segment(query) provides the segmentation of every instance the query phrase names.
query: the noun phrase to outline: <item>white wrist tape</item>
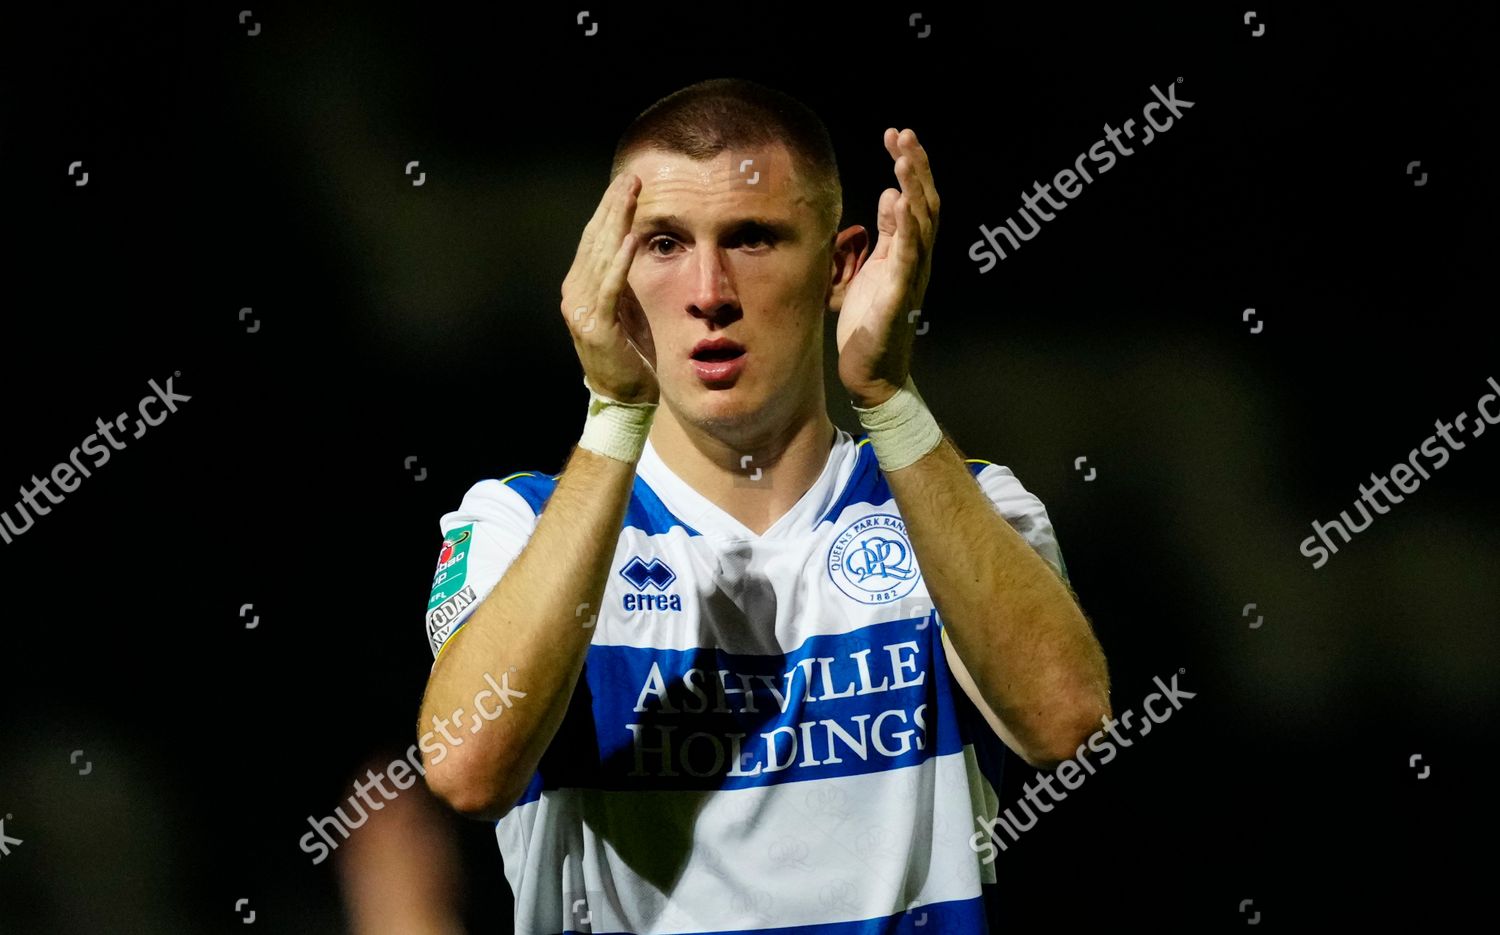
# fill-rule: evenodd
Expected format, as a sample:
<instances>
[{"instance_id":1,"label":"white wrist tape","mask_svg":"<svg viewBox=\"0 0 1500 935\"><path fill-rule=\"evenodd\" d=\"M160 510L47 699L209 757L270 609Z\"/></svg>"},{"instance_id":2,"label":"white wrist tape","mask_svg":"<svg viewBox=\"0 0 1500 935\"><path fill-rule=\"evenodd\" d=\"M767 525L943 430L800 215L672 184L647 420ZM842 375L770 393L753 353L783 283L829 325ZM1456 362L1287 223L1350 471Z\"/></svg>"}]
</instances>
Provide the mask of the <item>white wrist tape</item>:
<instances>
[{"instance_id":1,"label":"white wrist tape","mask_svg":"<svg viewBox=\"0 0 1500 935\"><path fill-rule=\"evenodd\" d=\"M627 462L635 462L640 458L659 403L626 403L601 395L594 390L585 374L583 382L590 392L586 421L578 446L604 456Z\"/></svg>"},{"instance_id":2,"label":"white wrist tape","mask_svg":"<svg viewBox=\"0 0 1500 935\"><path fill-rule=\"evenodd\" d=\"M909 374L904 385L888 400L872 408L853 407L867 432L881 471L890 472L914 463L936 448L942 442L943 432L917 391Z\"/></svg>"}]
</instances>

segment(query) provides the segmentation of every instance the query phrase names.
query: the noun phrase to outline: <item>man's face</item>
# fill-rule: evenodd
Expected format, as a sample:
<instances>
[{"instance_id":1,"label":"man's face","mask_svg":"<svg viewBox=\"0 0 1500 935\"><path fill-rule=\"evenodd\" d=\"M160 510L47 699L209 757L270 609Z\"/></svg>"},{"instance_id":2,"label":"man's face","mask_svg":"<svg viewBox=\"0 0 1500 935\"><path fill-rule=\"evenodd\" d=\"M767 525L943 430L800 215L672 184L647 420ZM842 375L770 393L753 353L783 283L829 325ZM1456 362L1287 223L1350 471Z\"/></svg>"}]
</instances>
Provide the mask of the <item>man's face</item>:
<instances>
[{"instance_id":1,"label":"man's face","mask_svg":"<svg viewBox=\"0 0 1500 935\"><path fill-rule=\"evenodd\" d=\"M688 422L755 427L773 413L789 415L823 379L820 340L831 277L831 238L824 236L816 208L787 148L778 145L758 150L728 150L704 162L658 150L641 151L624 168L642 179L632 230L641 238L627 280L649 324L661 394ZM734 341L744 351L731 358L732 351L694 353L702 340Z\"/></svg>"}]
</instances>

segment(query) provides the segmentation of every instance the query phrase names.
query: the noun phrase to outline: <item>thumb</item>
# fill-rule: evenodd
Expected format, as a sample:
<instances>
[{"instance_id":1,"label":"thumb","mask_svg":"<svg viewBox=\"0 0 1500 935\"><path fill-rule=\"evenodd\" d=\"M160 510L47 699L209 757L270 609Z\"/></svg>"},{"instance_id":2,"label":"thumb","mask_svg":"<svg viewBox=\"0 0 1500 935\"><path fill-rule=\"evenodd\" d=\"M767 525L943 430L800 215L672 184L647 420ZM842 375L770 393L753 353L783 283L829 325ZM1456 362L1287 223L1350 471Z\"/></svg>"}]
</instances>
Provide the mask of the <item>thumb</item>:
<instances>
[{"instance_id":1,"label":"thumb","mask_svg":"<svg viewBox=\"0 0 1500 935\"><path fill-rule=\"evenodd\" d=\"M656 352L648 321L642 308L633 292L627 283L622 292L619 302L619 316L621 334L654 375L656 371Z\"/></svg>"}]
</instances>

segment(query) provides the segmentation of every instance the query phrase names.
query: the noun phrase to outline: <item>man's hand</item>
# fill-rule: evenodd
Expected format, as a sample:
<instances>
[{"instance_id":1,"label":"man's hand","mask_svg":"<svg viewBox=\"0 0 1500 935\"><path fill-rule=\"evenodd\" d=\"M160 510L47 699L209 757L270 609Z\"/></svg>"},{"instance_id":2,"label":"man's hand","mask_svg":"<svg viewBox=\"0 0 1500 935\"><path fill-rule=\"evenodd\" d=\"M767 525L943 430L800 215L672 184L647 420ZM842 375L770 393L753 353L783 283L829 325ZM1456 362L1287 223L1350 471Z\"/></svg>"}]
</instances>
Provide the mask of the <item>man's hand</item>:
<instances>
[{"instance_id":1,"label":"man's hand","mask_svg":"<svg viewBox=\"0 0 1500 935\"><path fill-rule=\"evenodd\" d=\"M647 320L627 281L639 237L630 232L641 182L638 176L624 172L611 183L584 230L572 266L563 283L561 310L590 386L600 394L624 402L658 402L660 392L655 373L655 350Z\"/></svg>"},{"instance_id":2,"label":"man's hand","mask_svg":"<svg viewBox=\"0 0 1500 935\"><path fill-rule=\"evenodd\" d=\"M902 190L884 189L878 205L878 240L867 262L864 255L842 303L836 330L840 379L856 405L869 408L888 399L904 384L909 373L912 343L916 325L911 310L920 309L930 275L932 253L938 226L940 204L925 151L912 130L886 129L883 142L895 162L894 169Z\"/></svg>"}]
</instances>

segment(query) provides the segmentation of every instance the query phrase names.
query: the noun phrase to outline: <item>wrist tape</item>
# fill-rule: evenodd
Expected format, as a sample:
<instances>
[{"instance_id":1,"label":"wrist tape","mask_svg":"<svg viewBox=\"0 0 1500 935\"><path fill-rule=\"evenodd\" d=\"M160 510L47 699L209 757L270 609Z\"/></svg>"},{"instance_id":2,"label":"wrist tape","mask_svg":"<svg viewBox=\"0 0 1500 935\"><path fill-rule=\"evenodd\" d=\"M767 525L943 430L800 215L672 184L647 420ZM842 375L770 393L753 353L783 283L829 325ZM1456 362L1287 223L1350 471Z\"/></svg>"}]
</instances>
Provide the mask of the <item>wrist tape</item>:
<instances>
[{"instance_id":1,"label":"wrist tape","mask_svg":"<svg viewBox=\"0 0 1500 935\"><path fill-rule=\"evenodd\" d=\"M853 407L868 434L880 468L884 472L894 471L914 463L936 448L944 436L936 420L917 391L912 378L909 374L904 384L891 398L872 408Z\"/></svg>"},{"instance_id":2,"label":"wrist tape","mask_svg":"<svg viewBox=\"0 0 1500 935\"><path fill-rule=\"evenodd\" d=\"M583 381L590 393L585 424L578 446L604 456L627 462L637 461L642 452L659 403L626 403L601 395L594 390L585 374Z\"/></svg>"}]
</instances>

